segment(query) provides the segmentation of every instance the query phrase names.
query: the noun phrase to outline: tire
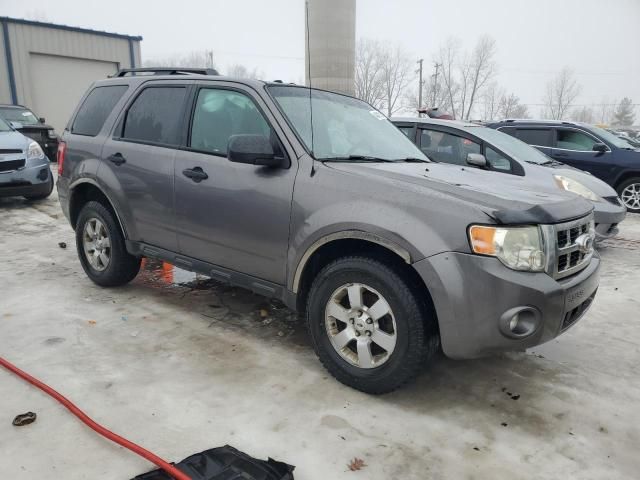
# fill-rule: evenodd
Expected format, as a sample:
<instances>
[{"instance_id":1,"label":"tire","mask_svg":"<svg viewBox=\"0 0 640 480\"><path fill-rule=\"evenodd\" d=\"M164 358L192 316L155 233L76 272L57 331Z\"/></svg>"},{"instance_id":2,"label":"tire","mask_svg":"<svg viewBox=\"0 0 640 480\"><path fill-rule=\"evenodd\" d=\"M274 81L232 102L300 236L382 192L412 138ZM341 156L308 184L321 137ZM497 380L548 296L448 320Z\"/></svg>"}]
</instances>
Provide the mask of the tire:
<instances>
[{"instance_id":1,"label":"tire","mask_svg":"<svg viewBox=\"0 0 640 480\"><path fill-rule=\"evenodd\" d=\"M104 287L111 287L124 285L134 279L140 270L140 259L127 253L123 234L114 214L102 204L95 201L90 201L84 205L78 217L75 229L77 252L84 271L93 282Z\"/></svg>"},{"instance_id":2,"label":"tire","mask_svg":"<svg viewBox=\"0 0 640 480\"><path fill-rule=\"evenodd\" d=\"M372 394L381 394L391 392L414 378L423 366L438 351L439 341L436 318L432 311L411 286L402 273L377 260L365 257L352 256L336 260L325 267L314 280L309 293L306 311L307 323L314 349L322 364L338 381L355 389ZM357 299L360 291L362 309L357 308L358 300L352 304L350 287L355 292L353 298ZM386 302L386 307L373 308L381 298ZM396 343L389 347L393 335ZM338 348L350 339L343 349ZM387 315L379 315L387 310Z\"/></svg>"},{"instance_id":3,"label":"tire","mask_svg":"<svg viewBox=\"0 0 640 480\"><path fill-rule=\"evenodd\" d=\"M640 213L640 177L634 177L626 180L619 184L616 190L622 202L626 207L628 212L633 213Z\"/></svg>"},{"instance_id":4,"label":"tire","mask_svg":"<svg viewBox=\"0 0 640 480\"><path fill-rule=\"evenodd\" d=\"M25 195L24 198L30 201L36 201L43 200L47 198L51 195L52 192L54 187L54 182L53 177L50 173L49 178L49 187L47 193L38 195Z\"/></svg>"}]
</instances>

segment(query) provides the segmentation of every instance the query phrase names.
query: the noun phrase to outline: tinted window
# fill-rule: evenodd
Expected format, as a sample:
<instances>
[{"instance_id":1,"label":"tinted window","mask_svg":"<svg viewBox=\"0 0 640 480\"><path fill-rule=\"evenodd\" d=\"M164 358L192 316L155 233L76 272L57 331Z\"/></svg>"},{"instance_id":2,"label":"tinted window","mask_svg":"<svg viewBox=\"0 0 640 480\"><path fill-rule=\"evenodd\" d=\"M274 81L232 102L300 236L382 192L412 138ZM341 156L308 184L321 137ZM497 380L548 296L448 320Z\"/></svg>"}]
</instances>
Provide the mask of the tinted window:
<instances>
[{"instance_id":1,"label":"tinted window","mask_svg":"<svg viewBox=\"0 0 640 480\"><path fill-rule=\"evenodd\" d=\"M129 109L126 116L122 136L127 139L136 140L147 142L174 145L179 142L179 135L182 116L182 112L186 91L185 87L151 87L145 89L136 99Z\"/></svg>"},{"instance_id":2,"label":"tinted window","mask_svg":"<svg viewBox=\"0 0 640 480\"><path fill-rule=\"evenodd\" d=\"M92 90L87 97L80 108L74 120L71 131L75 134L91 136L96 136L101 129L104 123L116 104L124 94L128 87L124 85L120 86L110 86L98 87Z\"/></svg>"},{"instance_id":3,"label":"tinted window","mask_svg":"<svg viewBox=\"0 0 640 480\"><path fill-rule=\"evenodd\" d=\"M226 155L229 137L238 134L254 134L270 136L271 130L268 124L252 100L244 94L229 90L201 89L198 95L192 123L190 146L195 149L222 155Z\"/></svg>"},{"instance_id":4,"label":"tinted window","mask_svg":"<svg viewBox=\"0 0 640 480\"><path fill-rule=\"evenodd\" d=\"M533 145L547 147L551 146L550 143L550 130L546 129L523 129L517 128L517 138L530 145Z\"/></svg>"},{"instance_id":5,"label":"tinted window","mask_svg":"<svg viewBox=\"0 0 640 480\"><path fill-rule=\"evenodd\" d=\"M579 131L558 129L557 132L557 140L556 144L557 148L580 151L592 151L595 144L600 143L592 137L585 134Z\"/></svg>"},{"instance_id":6,"label":"tinted window","mask_svg":"<svg viewBox=\"0 0 640 480\"><path fill-rule=\"evenodd\" d=\"M485 156L488 163L492 169L505 172L511 172L511 165L510 160L503 155L497 151L487 146L485 149Z\"/></svg>"},{"instance_id":7,"label":"tinted window","mask_svg":"<svg viewBox=\"0 0 640 480\"><path fill-rule=\"evenodd\" d=\"M466 165L466 158L469 153L481 154L481 145L466 138L444 132L433 130L421 129L420 138L420 148L428 157L439 162L449 163L461 165Z\"/></svg>"},{"instance_id":8,"label":"tinted window","mask_svg":"<svg viewBox=\"0 0 640 480\"><path fill-rule=\"evenodd\" d=\"M505 133L511 136L516 137L517 137L517 135L516 128L512 127L504 127L499 129L500 132Z\"/></svg>"}]
</instances>

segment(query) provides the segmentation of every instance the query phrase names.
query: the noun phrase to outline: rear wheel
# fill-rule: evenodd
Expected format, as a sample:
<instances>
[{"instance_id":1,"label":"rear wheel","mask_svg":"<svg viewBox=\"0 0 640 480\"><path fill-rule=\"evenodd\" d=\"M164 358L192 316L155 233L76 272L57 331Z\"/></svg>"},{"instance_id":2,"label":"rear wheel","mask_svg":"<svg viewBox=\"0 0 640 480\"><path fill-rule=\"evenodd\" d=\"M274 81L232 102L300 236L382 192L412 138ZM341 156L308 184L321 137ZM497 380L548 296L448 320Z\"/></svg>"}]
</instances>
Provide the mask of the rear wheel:
<instances>
[{"instance_id":1,"label":"rear wheel","mask_svg":"<svg viewBox=\"0 0 640 480\"><path fill-rule=\"evenodd\" d=\"M319 358L328 371L342 383L364 392L378 394L390 392L410 380L419 372L425 361L436 352L438 344L436 321L400 272L376 260L363 257L347 257L333 262L321 271L312 284L307 306L307 321L314 348Z\"/></svg>"},{"instance_id":2,"label":"rear wheel","mask_svg":"<svg viewBox=\"0 0 640 480\"><path fill-rule=\"evenodd\" d=\"M629 212L634 213L640 213L640 177L634 177L624 181L618 186L617 191L621 200Z\"/></svg>"},{"instance_id":3,"label":"rear wheel","mask_svg":"<svg viewBox=\"0 0 640 480\"><path fill-rule=\"evenodd\" d=\"M131 255L126 251L124 237L113 213L99 202L91 201L86 204L80 212L76 226L76 242L79 259L88 277L96 284L107 287L123 285L135 278L140 268L140 259Z\"/></svg>"}]
</instances>

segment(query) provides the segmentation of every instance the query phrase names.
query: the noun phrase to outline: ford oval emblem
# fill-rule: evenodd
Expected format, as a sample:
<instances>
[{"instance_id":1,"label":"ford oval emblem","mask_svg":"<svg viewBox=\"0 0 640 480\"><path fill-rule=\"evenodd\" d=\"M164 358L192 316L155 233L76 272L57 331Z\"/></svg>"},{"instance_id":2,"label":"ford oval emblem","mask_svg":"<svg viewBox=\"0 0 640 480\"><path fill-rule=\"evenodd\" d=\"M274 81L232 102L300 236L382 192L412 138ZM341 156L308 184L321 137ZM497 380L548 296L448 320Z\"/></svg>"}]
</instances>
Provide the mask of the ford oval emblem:
<instances>
[{"instance_id":1,"label":"ford oval emblem","mask_svg":"<svg viewBox=\"0 0 640 480\"><path fill-rule=\"evenodd\" d=\"M576 239L575 243L578 247L580 252L586 255L592 252L594 247L594 237L591 233L586 233L581 235Z\"/></svg>"}]
</instances>

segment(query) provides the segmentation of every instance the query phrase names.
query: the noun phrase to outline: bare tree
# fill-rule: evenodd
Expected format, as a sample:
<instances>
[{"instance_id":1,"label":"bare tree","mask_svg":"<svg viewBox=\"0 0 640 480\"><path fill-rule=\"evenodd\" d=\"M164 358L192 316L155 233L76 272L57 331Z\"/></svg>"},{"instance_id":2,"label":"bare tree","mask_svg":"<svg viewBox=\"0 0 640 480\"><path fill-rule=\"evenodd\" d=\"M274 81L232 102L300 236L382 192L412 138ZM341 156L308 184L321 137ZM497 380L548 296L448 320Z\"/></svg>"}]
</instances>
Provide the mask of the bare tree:
<instances>
[{"instance_id":1,"label":"bare tree","mask_svg":"<svg viewBox=\"0 0 640 480\"><path fill-rule=\"evenodd\" d=\"M384 51L378 41L367 39L363 39L358 42L355 60L355 96L369 103L379 109L383 108L385 96L385 92L382 67Z\"/></svg>"},{"instance_id":2,"label":"bare tree","mask_svg":"<svg viewBox=\"0 0 640 480\"><path fill-rule=\"evenodd\" d=\"M413 63L410 57L398 46L394 48L389 47L384 49L381 65L382 80L384 91L384 103L387 114L390 118L396 112L404 107L400 101L411 78Z\"/></svg>"},{"instance_id":3,"label":"bare tree","mask_svg":"<svg viewBox=\"0 0 640 480\"><path fill-rule=\"evenodd\" d=\"M257 79L264 78L264 73L259 71L257 68L253 68L253 70L249 71L248 68L243 65L239 64L233 64L225 71L226 75L233 77L240 78L244 78Z\"/></svg>"},{"instance_id":4,"label":"bare tree","mask_svg":"<svg viewBox=\"0 0 640 480\"><path fill-rule=\"evenodd\" d=\"M602 124L607 124L611 123L613 116L615 108L614 106L616 102L611 102L608 97L603 97L603 98L595 115L598 122Z\"/></svg>"},{"instance_id":5,"label":"bare tree","mask_svg":"<svg viewBox=\"0 0 640 480\"><path fill-rule=\"evenodd\" d=\"M424 80L423 91L423 104L419 106L419 97L417 89L408 90L405 99L405 108L414 112L419 108L435 108L437 107L446 110L448 103L446 90L443 86L436 83L436 79L434 75L430 75Z\"/></svg>"},{"instance_id":6,"label":"bare tree","mask_svg":"<svg viewBox=\"0 0 640 480\"><path fill-rule=\"evenodd\" d=\"M143 66L150 67L174 67L197 68L216 68L212 50L206 50L202 51L194 51L186 53L175 54L167 57L155 58L150 58L143 61Z\"/></svg>"},{"instance_id":7,"label":"bare tree","mask_svg":"<svg viewBox=\"0 0 640 480\"><path fill-rule=\"evenodd\" d=\"M504 119L511 118L528 118L529 115L527 106L520 103L520 99L515 94L511 93L512 94L502 96L499 103L498 112L499 116Z\"/></svg>"},{"instance_id":8,"label":"bare tree","mask_svg":"<svg viewBox=\"0 0 640 480\"><path fill-rule=\"evenodd\" d=\"M593 108L584 106L574 109L571 116L574 121L588 123L595 123L595 116Z\"/></svg>"},{"instance_id":9,"label":"bare tree","mask_svg":"<svg viewBox=\"0 0 640 480\"><path fill-rule=\"evenodd\" d=\"M505 93L503 88L499 86L495 81L488 86L482 96L482 103L483 107L482 120L494 120L499 116L498 114L500 102Z\"/></svg>"},{"instance_id":10,"label":"bare tree","mask_svg":"<svg viewBox=\"0 0 640 480\"><path fill-rule=\"evenodd\" d=\"M545 106L544 115L553 120L562 120L568 113L571 106L581 91L581 87L574 78L573 72L567 66L559 72L557 76L548 83L543 101Z\"/></svg>"},{"instance_id":11,"label":"bare tree","mask_svg":"<svg viewBox=\"0 0 640 480\"><path fill-rule=\"evenodd\" d=\"M447 101L447 105L450 110L451 114L454 118L458 118L457 103L457 99L460 88L456 76L457 70L456 65L458 60L460 47L457 39L451 37L441 46L436 56L436 62L440 64L442 69L442 81Z\"/></svg>"},{"instance_id":12,"label":"bare tree","mask_svg":"<svg viewBox=\"0 0 640 480\"><path fill-rule=\"evenodd\" d=\"M489 36L485 35L479 39L471 55L470 62L464 69L463 78L466 84L464 90L469 95L466 110L461 112L466 118L470 118L475 102L479 93L485 86L489 80L495 76L496 65L494 60L495 52L495 40Z\"/></svg>"}]
</instances>

